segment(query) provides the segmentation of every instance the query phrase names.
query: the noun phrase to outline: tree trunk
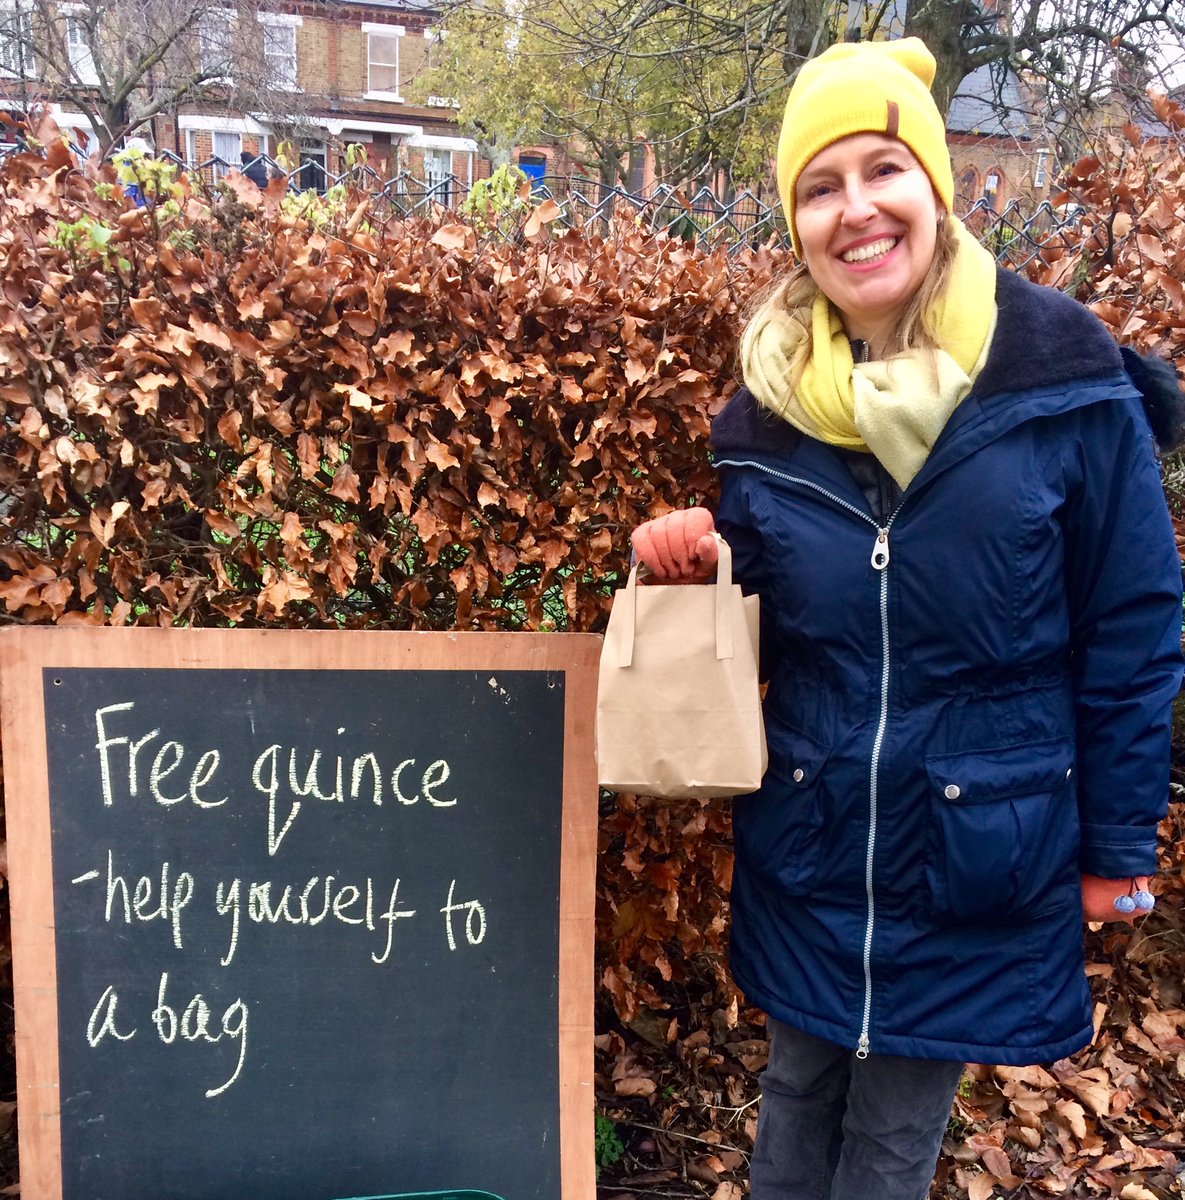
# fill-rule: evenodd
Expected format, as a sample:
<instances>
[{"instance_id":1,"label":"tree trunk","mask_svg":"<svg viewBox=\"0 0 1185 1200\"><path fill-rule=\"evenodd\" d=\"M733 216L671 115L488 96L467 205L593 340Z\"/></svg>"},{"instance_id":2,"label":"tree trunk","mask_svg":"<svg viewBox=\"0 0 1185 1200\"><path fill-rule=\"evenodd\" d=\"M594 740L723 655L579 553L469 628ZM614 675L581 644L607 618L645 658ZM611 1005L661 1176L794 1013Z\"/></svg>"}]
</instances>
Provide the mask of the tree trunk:
<instances>
[{"instance_id":1,"label":"tree trunk","mask_svg":"<svg viewBox=\"0 0 1185 1200\"><path fill-rule=\"evenodd\" d=\"M830 31L828 27L829 6L826 0L785 0L783 27L785 42L783 60L788 74L797 70L803 62L827 48L830 43Z\"/></svg>"},{"instance_id":2,"label":"tree trunk","mask_svg":"<svg viewBox=\"0 0 1185 1200\"><path fill-rule=\"evenodd\" d=\"M597 146L598 156L598 172L601 183L607 186L616 187L628 184L628 172L623 172L623 155L620 147L613 143L605 143Z\"/></svg>"},{"instance_id":3,"label":"tree trunk","mask_svg":"<svg viewBox=\"0 0 1185 1200\"><path fill-rule=\"evenodd\" d=\"M970 72L971 66L961 35L964 23L975 16L975 6L966 0L910 0L905 25L905 36L919 36L935 56L937 67L932 93L939 110L945 117L961 82Z\"/></svg>"}]
</instances>

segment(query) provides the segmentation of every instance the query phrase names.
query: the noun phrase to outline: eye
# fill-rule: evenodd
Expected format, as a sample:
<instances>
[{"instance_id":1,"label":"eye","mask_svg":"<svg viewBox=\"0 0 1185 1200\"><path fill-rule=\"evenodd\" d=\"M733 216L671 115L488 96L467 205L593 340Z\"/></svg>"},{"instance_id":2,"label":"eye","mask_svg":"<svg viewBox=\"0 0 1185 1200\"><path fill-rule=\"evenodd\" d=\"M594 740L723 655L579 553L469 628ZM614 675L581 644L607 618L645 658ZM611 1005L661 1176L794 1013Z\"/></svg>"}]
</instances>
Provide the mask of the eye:
<instances>
[{"instance_id":1,"label":"eye","mask_svg":"<svg viewBox=\"0 0 1185 1200\"><path fill-rule=\"evenodd\" d=\"M891 160L886 160L879 163L874 167L873 174L874 178L885 178L900 174L906 169L898 163Z\"/></svg>"},{"instance_id":2,"label":"eye","mask_svg":"<svg viewBox=\"0 0 1185 1200\"><path fill-rule=\"evenodd\" d=\"M820 199L829 194L833 189L831 184L823 182L810 184L803 190L802 197L804 201L810 201Z\"/></svg>"}]
</instances>

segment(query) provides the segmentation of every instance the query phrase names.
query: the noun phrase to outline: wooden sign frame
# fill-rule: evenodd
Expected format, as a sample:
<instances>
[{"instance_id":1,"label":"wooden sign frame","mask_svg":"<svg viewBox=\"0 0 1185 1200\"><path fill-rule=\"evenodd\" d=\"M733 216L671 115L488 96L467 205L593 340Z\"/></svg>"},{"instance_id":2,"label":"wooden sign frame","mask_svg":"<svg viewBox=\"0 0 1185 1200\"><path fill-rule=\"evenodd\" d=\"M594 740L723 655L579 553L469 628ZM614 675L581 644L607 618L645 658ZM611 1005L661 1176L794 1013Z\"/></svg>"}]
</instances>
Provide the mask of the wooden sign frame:
<instances>
[{"instance_id":1,"label":"wooden sign frame","mask_svg":"<svg viewBox=\"0 0 1185 1200\"><path fill-rule=\"evenodd\" d=\"M80 627L10 627L0 631L0 714L2 718L14 982L21 1189L26 1200L63 1200L59 1061L59 1015L48 755L43 670L81 668L373 671L512 671L563 672L565 694L558 965L560 1148L562 1200L593 1200L595 1195L593 1074L594 900L598 789L593 747L597 662L602 639L593 635L276 630L111 629Z\"/></svg>"}]
</instances>

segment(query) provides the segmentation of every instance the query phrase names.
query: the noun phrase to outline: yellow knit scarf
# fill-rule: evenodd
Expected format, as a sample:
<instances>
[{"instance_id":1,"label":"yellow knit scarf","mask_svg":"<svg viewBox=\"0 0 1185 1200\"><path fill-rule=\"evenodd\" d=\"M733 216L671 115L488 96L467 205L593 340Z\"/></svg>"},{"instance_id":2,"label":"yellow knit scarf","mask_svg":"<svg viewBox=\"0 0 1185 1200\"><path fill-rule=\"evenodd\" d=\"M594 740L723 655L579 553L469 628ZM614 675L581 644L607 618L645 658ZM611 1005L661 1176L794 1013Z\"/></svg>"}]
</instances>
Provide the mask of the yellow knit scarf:
<instances>
[{"instance_id":1,"label":"yellow knit scarf","mask_svg":"<svg viewBox=\"0 0 1185 1200\"><path fill-rule=\"evenodd\" d=\"M790 365L804 333L786 311L766 305L750 322L742 339L741 354L744 382L759 401L805 433L831 444L874 454L904 490L921 468L952 413L969 391L985 361L996 322L995 282L997 266L991 254L951 215L958 246L949 284L933 313L941 349L909 351L878 361L854 365L849 339L839 317L824 295L817 298L812 311L811 355L796 387Z\"/></svg>"}]
</instances>

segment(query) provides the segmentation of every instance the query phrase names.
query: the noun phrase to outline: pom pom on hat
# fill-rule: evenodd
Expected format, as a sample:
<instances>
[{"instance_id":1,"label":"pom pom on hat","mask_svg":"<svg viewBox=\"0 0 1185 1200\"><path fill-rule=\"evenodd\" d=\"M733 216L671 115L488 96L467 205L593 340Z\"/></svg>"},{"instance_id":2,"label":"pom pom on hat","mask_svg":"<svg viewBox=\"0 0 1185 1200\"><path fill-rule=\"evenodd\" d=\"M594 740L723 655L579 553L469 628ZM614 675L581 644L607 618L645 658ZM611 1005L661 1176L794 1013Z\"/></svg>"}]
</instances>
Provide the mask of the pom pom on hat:
<instances>
[{"instance_id":1,"label":"pom pom on hat","mask_svg":"<svg viewBox=\"0 0 1185 1200\"><path fill-rule=\"evenodd\" d=\"M934 58L920 38L913 37L893 40L836 44L801 67L788 99L777 150L776 169L778 188L796 252L800 252L794 217L795 189L799 175L813 157L834 142L857 133L880 133L898 138L908 146L928 174L941 203L948 212L953 208L954 183L944 121L929 91L937 67Z\"/></svg>"}]
</instances>

